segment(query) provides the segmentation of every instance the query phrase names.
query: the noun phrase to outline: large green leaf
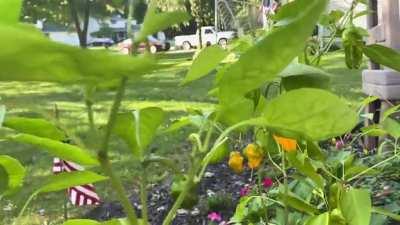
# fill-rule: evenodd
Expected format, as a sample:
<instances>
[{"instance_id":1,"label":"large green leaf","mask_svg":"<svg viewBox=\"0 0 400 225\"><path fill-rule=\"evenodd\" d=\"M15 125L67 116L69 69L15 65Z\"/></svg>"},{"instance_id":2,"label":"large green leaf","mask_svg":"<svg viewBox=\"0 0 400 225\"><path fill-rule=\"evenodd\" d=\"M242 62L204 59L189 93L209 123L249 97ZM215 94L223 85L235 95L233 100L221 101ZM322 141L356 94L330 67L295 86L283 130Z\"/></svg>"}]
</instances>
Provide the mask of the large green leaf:
<instances>
[{"instance_id":1,"label":"large green leaf","mask_svg":"<svg viewBox=\"0 0 400 225\"><path fill-rule=\"evenodd\" d=\"M15 24L19 21L22 3L22 0L4 0L0 1L0 23L9 24Z\"/></svg>"},{"instance_id":2,"label":"large green leaf","mask_svg":"<svg viewBox=\"0 0 400 225\"><path fill-rule=\"evenodd\" d=\"M142 109L129 113L119 114L117 118L116 124L114 128L114 132L124 140L128 145L131 149L134 155L138 157L142 157L145 150L152 140L155 135L157 130L164 120L165 114L162 109L155 107L150 107Z\"/></svg>"},{"instance_id":3,"label":"large green leaf","mask_svg":"<svg viewBox=\"0 0 400 225\"><path fill-rule=\"evenodd\" d=\"M228 52L224 50L220 47L216 45L215 46L211 46L206 48L202 50L194 61L182 83L182 84L186 84L190 82L201 78L211 72L228 54Z\"/></svg>"},{"instance_id":4,"label":"large green leaf","mask_svg":"<svg viewBox=\"0 0 400 225\"><path fill-rule=\"evenodd\" d=\"M45 185L42 186L38 191L38 193L43 193L59 191L64 190L70 187L78 186L82 185L89 184L101 181L108 179L107 177L102 176L90 171L77 171L73 172L66 172L51 176L45 181Z\"/></svg>"},{"instance_id":5,"label":"large green leaf","mask_svg":"<svg viewBox=\"0 0 400 225\"><path fill-rule=\"evenodd\" d=\"M392 136L395 138L400 138L400 122L397 121L393 119L388 117L382 123L383 129L387 132Z\"/></svg>"},{"instance_id":6,"label":"large green leaf","mask_svg":"<svg viewBox=\"0 0 400 225\"><path fill-rule=\"evenodd\" d=\"M60 141L65 139L65 136L63 132L50 122L48 120L35 118L13 117L8 117L4 122L4 126L15 130L19 132L29 134Z\"/></svg>"},{"instance_id":7,"label":"large green leaf","mask_svg":"<svg viewBox=\"0 0 400 225\"><path fill-rule=\"evenodd\" d=\"M327 0L299 0L286 4L277 14L284 13L288 10L301 9L294 12L290 18L282 17L286 21L286 25L277 28L270 33L264 38L241 56L239 60L230 67L225 73L219 83L220 89L219 94L222 104L230 104L235 101L240 97L253 90L261 86L266 82L272 80L301 52L305 45L306 41L311 34L320 15L325 9L327 4Z\"/></svg>"},{"instance_id":8,"label":"large green leaf","mask_svg":"<svg viewBox=\"0 0 400 225\"><path fill-rule=\"evenodd\" d=\"M328 212L315 216L311 217L306 223L305 225L329 225L330 216L329 212Z\"/></svg>"},{"instance_id":9,"label":"large green leaf","mask_svg":"<svg viewBox=\"0 0 400 225\"><path fill-rule=\"evenodd\" d=\"M341 135L346 132L351 130L356 124L358 119L357 114L348 107L347 104L338 97L326 91L318 89L311 89L306 88L290 91L272 100L268 103L264 112L264 116L266 119L269 127L276 132L283 132L290 136L299 137L314 141L322 140Z\"/></svg>"},{"instance_id":10,"label":"large green leaf","mask_svg":"<svg viewBox=\"0 0 400 225\"><path fill-rule=\"evenodd\" d=\"M326 72L318 68L306 65L305 64L293 63L288 66L285 70L280 73L280 75L282 78L282 84L286 90L291 90L295 89L308 87L309 88L318 88L325 89L329 88L330 84L330 75Z\"/></svg>"},{"instance_id":11,"label":"large green leaf","mask_svg":"<svg viewBox=\"0 0 400 225\"><path fill-rule=\"evenodd\" d=\"M21 187L22 187L23 181L25 174L25 168L21 165L19 161L9 156L5 155L0 155L0 195L6 195L10 194Z\"/></svg>"},{"instance_id":12,"label":"large green leaf","mask_svg":"<svg viewBox=\"0 0 400 225\"><path fill-rule=\"evenodd\" d=\"M254 113L254 103L252 100L245 98L238 98L238 99L230 104L225 104L219 105L220 121L228 125L233 125L241 121L247 120L253 117Z\"/></svg>"},{"instance_id":13,"label":"large green leaf","mask_svg":"<svg viewBox=\"0 0 400 225\"><path fill-rule=\"evenodd\" d=\"M183 11L163 12L157 13L157 9L155 4L151 4L147 12L143 23L142 28L139 34L136 38L136 41L139 42L146 40L147 36L151 35L157 32L165 29L169 27L189 20L190 18L189 14Z\"/></svg>"},{"instance_id":14,"label":"large green leaf","mask_svg":"<svg viewBox=\"0 0 400 225\"><path fill-rule=\"evenodd\" d=\"M154 59L148 56L132 57L117 55L106 52L85 50L53 42L47 38L22 26L8 26L0 25L0 42L8 44L2 46L0 53L0 81L40 81L70 83L98 83L118 79L123 76L131 78L136 78L155 69L156 67Z\"/></svg>"},{"instance_id":15,"label":"large green leaf","mask_svg":"<svg viewBox=\"0 0 400 225\"><path fill-rule=\"evenodd\" d=\"M349 225L363 225L370 224L371 216L371 210L372 210L370 194L367 190L355 189L350 190L342 193L342 197L340 200L340 208L343 215Z\"/></svg>"},{"instance_id":16,"label":"large green leaf","mask_svg":"<svg viewBox=\"0 0 400 225\"><path fill-rule=\"evenodd\" d=\"M36 146L38 149L47 151L54 156L62 158L62 159L78 163L82 165L98 165L99 163L97 159L91 155L88 151L73 145L67 144L61 142L46 138L44 138L28 134L19 134L12 137L11 136L11 140L19 142Z\"/></svg>"},{"instance_id":17,"label":"large green leaf","mask_svg":"<svg viewBox=\"0 0 400 225\"><path fill-rule=\"evenodd\" d=\"M391 68L395 70L400 71L400 53L393 49L386 47L382 45L374 44L375 45L370 45L363 48L363 53L367 56L373 61L377 63Z\"/></svg>"}]
</instances>

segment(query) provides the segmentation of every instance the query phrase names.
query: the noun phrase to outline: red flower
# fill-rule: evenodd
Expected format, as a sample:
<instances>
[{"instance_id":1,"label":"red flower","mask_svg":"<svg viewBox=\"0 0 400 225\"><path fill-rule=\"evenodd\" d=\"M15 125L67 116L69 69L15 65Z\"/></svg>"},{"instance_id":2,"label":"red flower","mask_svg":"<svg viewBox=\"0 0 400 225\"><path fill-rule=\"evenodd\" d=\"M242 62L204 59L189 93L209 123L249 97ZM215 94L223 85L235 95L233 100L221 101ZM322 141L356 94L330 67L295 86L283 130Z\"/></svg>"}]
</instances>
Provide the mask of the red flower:
<instances>
[{"instance_id":1,"label":"red flower","mask_svg":"<svg viewBox=\"0 0 400 225\"><path fill-rule=\"evenodd\" d=\"M265 178L264 178L262 183L263 183L264 188L269 188L273 186L273 180L271 178L267 177Z\"/></svg>"}]
</instances>

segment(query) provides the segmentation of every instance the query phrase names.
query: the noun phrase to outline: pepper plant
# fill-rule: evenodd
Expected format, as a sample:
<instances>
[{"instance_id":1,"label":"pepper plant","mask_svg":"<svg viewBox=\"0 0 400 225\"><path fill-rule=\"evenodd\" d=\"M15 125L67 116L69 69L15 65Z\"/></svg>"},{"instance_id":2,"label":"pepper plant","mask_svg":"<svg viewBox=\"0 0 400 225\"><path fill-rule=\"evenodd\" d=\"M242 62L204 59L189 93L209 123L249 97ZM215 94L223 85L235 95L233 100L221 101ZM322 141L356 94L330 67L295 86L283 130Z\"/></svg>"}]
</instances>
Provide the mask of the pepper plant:
<instances>
[{"instance_id":1,"label":"pepper plant","mask_svg":"<svg viewBox=\"0 0 400 225\"><path fill-rule=\"evenodd\" d=\"M186 205L202 178L208 165L218 161L227 154L227 142L237 132L252 130L257 144L262 147L262 151L253 145L245 153L253 169L260 167L262 154L279 171L281 183L273 196L263 195L249 197L241 202L232 223L245 223L245 211L250 203L256 208L253 218L261 217L263 222L269 223L268 208L274 206L281 219L274 220L275 224L339 224L362 225L369 224L372 210L397 218L382 209L373 208L368 191L351 187L351 181L376 169L357 167L347 156L340 160L341 164L329 164L317 143L352 131L358 121L358 114L344 100L324 89L329 78L321 69L293 62L303 49L321 15L325 11L329 0L297 0L284 5L275 17L279 25L265 34L253 44L249 44L239 50L240 54L233 63L221 63L230 53L216 46L206 48L199 53L182 84L184 85L201 78L216 69L217 74L211 93L219 99L213 111L186 116L168 128L162 130L165 114L161 108L147 108L121 112L120 105L124 98L125 87L128 79L137 79L164 66L148 55L130 57L118 56L78 49L50 42L34 29L26 25L18 24L20 0L0 2L0 40L5 43L11 43L0 51L0 81L34 81L55 82L67 85L72 84L101 85L105 82L118 83L107 123L103 128L100 146L93 150L78 141L63 143L71 136L69 131L48 120L6 116L4 110L0 111L2 126L14 133L3 138L13 141L32 145L54 156L83 165L87 171L52 176L30 197L16 220L16 224L31 200L38 194L62 190L72 186L96 182L109 182L127 215L127 219L102 222L87 220L71 220L63 223L67 225L84 224L149 224L147 208L147 169L151 163L160 163L172 168L173 163L168 157L151 154L147 149L155 135L161 135L187 125L196 125L197 130L188 137L193 146L187 170L178 175L172 188L177 199L163 221L163 225L171 224L179 208ZM114 134L125 141L140 167L140 197L142 205L142 213L139 217L130 202L121 180L116 174L109 156L109 143ZM1 197L17 191L23 184L24 168L18 161L7 156L0 156L0 174L2 178L0 185ZM136 41L140 42L148 35L188 19L184 12L157 13L151 8L145 18L143 28ZM362 51L378 63L398 69L399 52L380 46L363 46ZM278 80L284 88L276 97L269 99L258 93L259 89ZM399 123L388 116L382 128L398 140ZM300 198L294 189L296 185L307 185L313 195L306 200ZM395 159L399 156L395 143L393 155L381 163ZM103 176L90 171L94 167L101 167ZM243 160L235 152L237 160L229 163L239 165ZM301 176L295 176L290 172L294 168ZM340 177L336 171L341 170L345 171ZM301 213L293 213L292 208ZM238 166L236 173L242 171Z\"/></svg>"}]
</instances>

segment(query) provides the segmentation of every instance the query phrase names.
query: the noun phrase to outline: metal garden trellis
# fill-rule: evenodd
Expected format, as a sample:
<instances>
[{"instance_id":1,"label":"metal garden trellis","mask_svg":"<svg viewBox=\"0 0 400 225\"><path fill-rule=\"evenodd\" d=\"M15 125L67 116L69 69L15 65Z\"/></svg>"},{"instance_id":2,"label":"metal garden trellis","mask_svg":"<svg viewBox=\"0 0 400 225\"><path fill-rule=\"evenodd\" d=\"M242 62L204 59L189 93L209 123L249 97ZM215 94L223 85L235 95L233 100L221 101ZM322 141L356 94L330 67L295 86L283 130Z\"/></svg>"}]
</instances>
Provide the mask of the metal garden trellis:
<instances>
[{"instance_id":1,"label":"metal garden trellis","mask_svg":"<svg viewBox=\"0 0 400 225\"><path fill-rule=\"evenodd\" d=\"M363 89L364 93L370 96L376 96L380 98L372 103L366 108L366 113L373 115L372 119L374 123L379 123L384 111L396 102L400 101L400 73L396 71L381 66L373 62L370 62L369 69L363 71ZM400 48L400 0L369 0L368 4L372 12L368 17L368 25L370 36L367 44L381 44L391 48L399 50ZM370 137L365 139L365 143L368 149L372 149L378 146L379 139ZM369 124L368 118L366 121Z\"/></svg>"}]
</instances>

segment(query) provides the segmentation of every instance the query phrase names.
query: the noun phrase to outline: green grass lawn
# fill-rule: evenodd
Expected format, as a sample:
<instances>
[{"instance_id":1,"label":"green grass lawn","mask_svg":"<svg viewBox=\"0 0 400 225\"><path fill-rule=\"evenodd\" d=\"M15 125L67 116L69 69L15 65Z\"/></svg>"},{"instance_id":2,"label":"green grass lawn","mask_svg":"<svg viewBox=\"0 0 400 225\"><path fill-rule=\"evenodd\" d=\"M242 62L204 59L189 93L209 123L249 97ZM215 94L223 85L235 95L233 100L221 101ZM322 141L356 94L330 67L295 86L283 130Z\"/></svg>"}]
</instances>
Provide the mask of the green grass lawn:
<instances>
[{"instance_id":1,"label":"green grass lawn","mask_svg":"<svg viewBox=\"0 0 400 225\"><path fill-rule=\"evenodd\" d=\"M190 108L199 109L212 108L215 100L206 95L211 86L213 78L209 77L195 82L188 86L183 87L179 85L185 74L186 70L191 62L191 54L182 53L180 54L164 54L158 56L167 63L177 63L177 65L161 72L145 76L141 80L129 83L124 101L122 105L122 110L129 110L151 106L161 107L169 113L169 120L173 120ZM87 139L87 132L88 127L86 109L83 100L82 88L78 86L65 86L47 83L25 83L11 82L9 83L0 83L0 90L1 104L5 104L9 115L52 116L55 104L60 109L60 122L66 127L77 133L83 140ZM40 183L45 177L51 174L52 157L29 146L4 141L0 143L1 153L10 155L20 160L27 168L27 175L24 188L18 196L14 196L10 201L0 200L0 224L10 224L9 218L19 211L15 205L21 206L28 196ZM333 74L332 81L332 87L334 92L354 103L362 99L363 95L361 91L361 70L349 70L345 68L343 53L330 53L322 62L322 66L329 72ZM63 215L62 205L65 197L64 193L53 193L40 196L34 200L27 214L24 224L30 225L42 224L43 221L60 221ZM114 166L119 173L128 189L132 191L135 186L135 163L130 160L130 153L120 141L116 140L111 143L112 147ZM157 138L152 147L155 151L181 159L187 132L184 131ZM105 123L107 114L113 98L114 91L104 91L96 95L95 116L97 126ZM109 201L114 200L112 189L105 183L96 185L104 200ZM70 211L71 215L78 215L88 210L71 207ZM3 209L8 203L12 203L11 211ZM40 208L45 210L44 216L39 216Z\"/></svg>"}]
</instances>

